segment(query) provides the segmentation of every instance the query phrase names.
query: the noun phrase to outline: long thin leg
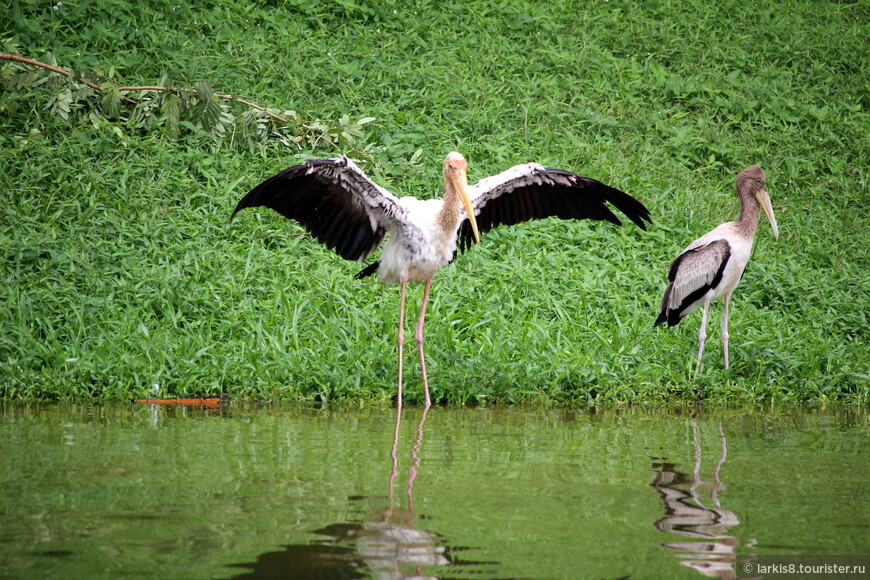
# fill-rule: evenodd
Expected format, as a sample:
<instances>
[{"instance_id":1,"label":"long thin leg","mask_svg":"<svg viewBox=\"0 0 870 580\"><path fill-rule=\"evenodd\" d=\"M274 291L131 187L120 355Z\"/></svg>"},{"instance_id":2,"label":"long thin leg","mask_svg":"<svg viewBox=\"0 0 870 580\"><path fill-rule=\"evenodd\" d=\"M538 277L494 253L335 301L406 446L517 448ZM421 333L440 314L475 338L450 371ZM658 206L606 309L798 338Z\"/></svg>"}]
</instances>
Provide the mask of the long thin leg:
<instances>
[{"instance_id":1,"label":"long thin leg","mask_svg":"<svg viewBox=\"0 0 870 580\"><path fill-rule=\"evenodd\" d=\"M398 474L398 460L397 452L399 439L402 409L402 401L400 396L398 401L398 405L394 435L393 445L391 450L392 468L389 479L389 487L388 492L389 502L389 506L385 516L385 522L389 521L393 514L395 505L394 498L394 485L395 479Z\"/></svg>"},{"instance_id":2,"label":"long thin leg","mask_svg":"<svg viewBox=\"0 0 870 580\"><path fill-rule=\"evenodd\" d=\"M698 358L696 369L696 373L700 371L702 357L705 339L706 339L706 328L709 305L710 305L710 299L706 297L704 304L701 324L699 332L699 345L697 358Z\"/></svg>"},{"instance_id":3,"label":"long thin leg","mask_svg":"<svg viewBox=\"0 0 870 580\"><path fill-rule=\"evenodd\" d=\"M403 395L403 351L404 339L403 332L404 316L406 292L407 282L401 282L400 298L399 321L397 337L398 351L398 402L399 410L401 410Z\"/></svg>"},{"instance_id":4,"label":"long thin leg","mask_svg":"<svg viewBox=\"0 0 870 580\"><path fill-rule=\"evenodd\" d=\"M729 312L730 294L727 294L724 298L724 309L722 323L722 336L724 352L724 368L729 370L729 343L728 322Z\"/></svg>"},{"instance_id":5,"label":"long thin leg","mask_svg":"<svg viewBox=\"0 0 870 580\"><path fill-rule=\"evenodd\" d=\"M429 408L424 408L417 430L417 438L411 450L412 463L409 470L406 493L408 508L412 515L414 514L413 495L413 484L417 474L417 469L422 461L419 455L423 437L423 429L427 413Z\"/></svg>"},{"instance_id":6,"label":"long thin leg","mask_svg":"<svg viewBox=\"0 0 870 580\"><path fill-rule=\"evenodd\" d=\"M425 393L425 409L428 409L431 405L430 393L429 392L423 344L424 339L423 334L424 319L429 296L432 280L430 277L425 283L424 291L418 324L416 330L415 335L420 361Z\"/></svg>"}]
</instances>

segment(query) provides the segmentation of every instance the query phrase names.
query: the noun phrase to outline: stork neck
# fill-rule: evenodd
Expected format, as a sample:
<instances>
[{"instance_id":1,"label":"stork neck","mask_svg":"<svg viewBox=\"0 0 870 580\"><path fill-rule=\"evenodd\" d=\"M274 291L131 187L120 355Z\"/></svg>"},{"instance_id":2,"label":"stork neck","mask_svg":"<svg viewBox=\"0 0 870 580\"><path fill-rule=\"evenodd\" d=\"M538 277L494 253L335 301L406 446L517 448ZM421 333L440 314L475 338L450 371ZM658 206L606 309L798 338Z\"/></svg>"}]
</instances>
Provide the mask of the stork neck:
<instances>
[{"instance_id":1,"label":"stork neck","mask_svg":"<svg viewBox=\"0 0 870 580\"><path fill-rule=\"evenodd\" d=\"M760 205L751 190L752 189L739 191L740 205L740 214L736 223L739 232L746 237L751 238L755 236L760 217Z\"/></svg>"},{"instance_id":2,"label":"stork neck","mask_svg":"<svg viewBox=\"0 0 870 580\"><path fill-rule=\"evenodd\" d=\"M454 233L459 226L460 218L460 204L459 195L450 179L444 179L445 194L443 198L442 206L437 215L437 223L445 232Z\"/></svg>"}]
</instances>

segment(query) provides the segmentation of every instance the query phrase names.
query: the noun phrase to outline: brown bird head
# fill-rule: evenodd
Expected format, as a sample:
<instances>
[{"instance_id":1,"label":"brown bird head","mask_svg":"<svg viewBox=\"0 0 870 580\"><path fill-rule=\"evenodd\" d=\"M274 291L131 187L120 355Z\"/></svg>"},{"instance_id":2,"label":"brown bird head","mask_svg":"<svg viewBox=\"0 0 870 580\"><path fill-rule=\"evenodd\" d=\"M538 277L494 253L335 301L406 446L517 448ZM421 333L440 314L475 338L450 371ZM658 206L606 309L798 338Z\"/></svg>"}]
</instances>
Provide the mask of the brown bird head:
<instances>
[{"instance_id":1,"label":"brown bird head","mask_svg":"<svg viewBox=\"0 0 870 580\"><path fill-rule=\"evenodd\" d=\"M775 239L778 239L778 226L773 211L767 188L765 175L759 166L752 166L738 173L736 184L739 196L754 199L764 211L771 225Z\"/></svg>"}]
</instances>

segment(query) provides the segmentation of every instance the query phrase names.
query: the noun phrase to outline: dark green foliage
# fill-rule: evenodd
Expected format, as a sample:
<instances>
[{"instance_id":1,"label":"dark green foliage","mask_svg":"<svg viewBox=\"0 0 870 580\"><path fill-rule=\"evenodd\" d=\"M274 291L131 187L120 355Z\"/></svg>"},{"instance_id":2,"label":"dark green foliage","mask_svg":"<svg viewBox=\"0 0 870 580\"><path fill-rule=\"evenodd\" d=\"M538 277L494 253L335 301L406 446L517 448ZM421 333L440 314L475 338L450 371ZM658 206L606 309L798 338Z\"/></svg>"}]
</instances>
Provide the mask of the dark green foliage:
<instances>
[{"instance_id":1,"label":"dark green foliage","mask_svg":"<svg viewBox=\"0 0 870 580\"><path fill-rule=\"evenodd\" d=\"M352 278L361 265L340 260L287 221L267 211L248 210L229 223L229 213L247 189L306 155L352 154L381 182L399 194L438 195L441 159L454 148L467 155L471 181L529 160L599 178L637 197L651 209L655 223L648 233L631 226L548 221L495 230L437 277L427 321L427 348L435 400L452 404L530 403L581 406L614 403L659 405L695 401L699 390L712 402L868 402L870 383L868 240L870 144L870 12L862 3L814 2L711 2L692 1L504 3L228 2L196 5L91 1L50 4L16 0L0 20L4 49L73 72L70 78L19 63L0 61L0 187L0 397L34 399L122 399L147 394L155 383L168 395L227 392L238 397L349 404L386 404L395 394L397 290ZM693 374L699 314L670 329L652 327L667 265L687 242L737 213L734 176L751 163L765 169L782 235L776 242L762 222L752 260L731 304L732 370L722 371L719 304L713 309L703 371ZM423 398L415 354L406 345L406 392L411 400ZM421 292L417 288L409 294L409 337ZM132 85L165 87L170 90L122 91Z\"/></svg>"}]
</instances>

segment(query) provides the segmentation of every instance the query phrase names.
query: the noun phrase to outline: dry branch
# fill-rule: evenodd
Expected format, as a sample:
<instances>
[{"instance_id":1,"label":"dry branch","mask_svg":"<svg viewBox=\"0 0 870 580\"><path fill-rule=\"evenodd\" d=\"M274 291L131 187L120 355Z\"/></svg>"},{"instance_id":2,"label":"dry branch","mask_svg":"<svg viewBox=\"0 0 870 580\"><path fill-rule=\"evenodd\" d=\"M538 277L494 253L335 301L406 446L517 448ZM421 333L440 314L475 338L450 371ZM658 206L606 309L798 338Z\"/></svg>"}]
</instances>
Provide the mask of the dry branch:
<instances>
[{"instance_id":1,"label":"dry branch","mask_svg":"<svg viewBox=\"0 0 870 580\"><path fill-rule=\"evenodd\" d=\"M0 60L6 60L18 62L45 69L68 77L72 77L72 73L61 68L28 58L6 53L0 53ZM213 92L214 96L223 99L237 102L260 111L272 118L283 123L288 123L288 120L276 114L272 113L265 108L253 103L248 100L236 97L226 93ZM118 92L147 91L177 91L193 93L199 93L195 89L159 86L131 86L129 87L117 87ZM79 79L89 87L101 92L104 90L98 85L90 81ZM136 104L136 101L125 96L123 98L128 102Z\"/></svg>"}]
</instances>

